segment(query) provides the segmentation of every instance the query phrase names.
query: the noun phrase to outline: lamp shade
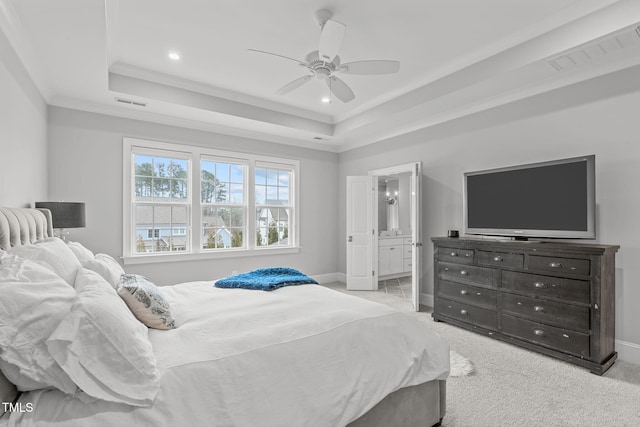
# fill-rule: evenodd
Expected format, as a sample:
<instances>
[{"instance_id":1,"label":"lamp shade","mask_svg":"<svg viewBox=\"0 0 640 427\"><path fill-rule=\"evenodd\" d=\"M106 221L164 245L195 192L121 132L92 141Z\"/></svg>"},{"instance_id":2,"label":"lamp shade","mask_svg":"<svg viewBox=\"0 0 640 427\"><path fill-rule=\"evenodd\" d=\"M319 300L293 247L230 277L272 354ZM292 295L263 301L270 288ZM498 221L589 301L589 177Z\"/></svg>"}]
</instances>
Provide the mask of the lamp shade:
<instances>
[{"instance_id":1,"label":"lamp shade","mask_svg":"<svg viewBox=\"0 0 640 427\"><path fill-rule=\"evenodd\" d=\"M63 202L35 202L35 208L41 208L50 210L52 215L52 224L53 228L61 229L70 228L76 228L85 227L86 223L85 218L85 203Z\"/></svg>"}]
</instances>

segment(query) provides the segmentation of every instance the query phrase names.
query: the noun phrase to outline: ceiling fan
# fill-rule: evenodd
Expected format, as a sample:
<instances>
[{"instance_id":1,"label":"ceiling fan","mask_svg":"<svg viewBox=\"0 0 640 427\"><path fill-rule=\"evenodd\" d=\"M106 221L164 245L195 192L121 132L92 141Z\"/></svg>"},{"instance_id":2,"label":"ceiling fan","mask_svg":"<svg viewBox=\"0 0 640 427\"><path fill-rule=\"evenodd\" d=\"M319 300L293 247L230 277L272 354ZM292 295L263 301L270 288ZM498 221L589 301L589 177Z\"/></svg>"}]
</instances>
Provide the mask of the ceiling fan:
<instances>
[{"instance_id":1,"label":"ceiling fan","mask_svg":"<svg viewBox=\"0 0 640 427\"><path fill-rule=\"evenodd\" d=\"M354 99L355 95L349 86L342 80L334 75L338 73L360 75L372 75L389 74L398 72L400 65L398 61L388 60L368 60L352 62L342 64L337 54L342 44L346 29L346 25L331 19L332 15L330 11L323 9L316 12L315 17L322 29L320 37L319 48L307 54L302 61L275 53L253 49L248 49L248 51L276 56L293 61L307 69L311 73L285 84L275 94L284 95L302 86L314 77L324 80L329 88L330 92L343 102L347 103Z\"/></svg>"}]
</instances>

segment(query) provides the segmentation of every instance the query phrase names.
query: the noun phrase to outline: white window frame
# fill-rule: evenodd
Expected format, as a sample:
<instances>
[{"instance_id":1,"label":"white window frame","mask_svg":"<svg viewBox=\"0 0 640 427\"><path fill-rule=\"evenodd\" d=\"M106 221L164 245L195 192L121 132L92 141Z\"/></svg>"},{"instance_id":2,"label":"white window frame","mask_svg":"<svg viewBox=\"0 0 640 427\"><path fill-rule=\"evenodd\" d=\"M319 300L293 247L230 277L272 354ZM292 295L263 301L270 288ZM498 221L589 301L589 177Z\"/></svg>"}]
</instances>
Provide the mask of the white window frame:
<instances>
[{"instance_id":1,"label":"white window frame","mask_svg":"<svg viewBox=\"0 0 640 427\"><path fill-rule=\"evenodd\" d=\"M161 262L263 255L288 254L299 252L299 160L281 158L248 153L234 152L195 146L162 142L124 137L123 142L123 259L126 265ZM183 156L186 152L190 158L189 181L188 185L190 198L189 209L191 225L186 229L191 248L184 252L169 252L139 253L135 252L133 238L135 234L133 205L135 193L133 176L135 170L134 155L140 152L165 157L170 156L171 152L176 152ZM247 201L247 211L245 227L244 248L230 248L215 250L202 248L201 161L213 159L246 164L244 197ZM293 175L290 184L289 195L292 199L289 217L289 246L257 246L255 241L256 231L255 174L256 165L263 168L265 164L291 170Z\"/></svg>"}]
</instances>

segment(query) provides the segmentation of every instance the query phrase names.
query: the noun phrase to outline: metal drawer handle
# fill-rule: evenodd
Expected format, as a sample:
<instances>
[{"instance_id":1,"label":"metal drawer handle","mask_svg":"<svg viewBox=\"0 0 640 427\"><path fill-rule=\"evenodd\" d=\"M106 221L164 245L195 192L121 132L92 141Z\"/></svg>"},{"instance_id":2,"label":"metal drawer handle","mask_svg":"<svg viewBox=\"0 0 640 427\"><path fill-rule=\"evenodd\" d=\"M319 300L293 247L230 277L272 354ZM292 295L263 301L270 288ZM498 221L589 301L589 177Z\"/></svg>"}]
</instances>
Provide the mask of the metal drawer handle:
<instances>
[{"instance_id":1,"label":"metal drawer handle","mask_svg":"<svg viewBox=\"0 0 640 427\"><path fill-rule=\"evenodd\" d=\"M562 268L563 266L563 264L559 262L553 262L549 263L549 266L553 268Z\"/></svg>"},{"instance_id":2,"label":"metal drawer handle","mask_svg":"<svg viewBox=\"0 0 640 427\"><path fill-rule=\"evenodd\" d=\"M466 290L462 290L461 289L460 294L465 295L467 295L469 292Z\"/></svg>"},{"instance_id":3,"label":"metal drawer handle","mask_svg":"<svg viewBox=\"0 0 640 427\"><path fill-rule=\"evenodd\" d=\"M503 261L503 257L500 256L496 256L492 259L496 262L500 262Z\"/></svg>"},{"instance_id":4,"label":"metal drawer handle","mask_svg":"<svg viewBox=\"0 0 640 427\"><path fill-rule=\"evenodd\" d=\"M395 247L391 247L390 250L395 250L396 248Z\"/></svg>"},{"instance_id":5,"label":"metal drawer handle","mask_svg":"<svg viewBox=\"0 0 640 427\"><path fill-rule=\"evenodd\" d=\"M462 315L466 315L468 314L467 310L462 309L460 312Z\"/></svg>"},{"instance_id":6,"label":"metal drawer handle","mask_svg":"<svg viewBox=\"0 0 640 427\"><path fill-rule=\"evenodd\" d=\"M460 274L464 276L468 275L468 272L466 270L462 270L461 269Z\"/></svg>"},{"instance_id":7,"label":"metal drawer handle","mask_svg":"<svg viewBox=\"0 0 640 427\"><path fill-rule=\"evenodd\" d=\"M544 311L544 307L542 306L534 306L534 311L538 312L542 312Z\"/></svg>"},{"instance_id":8,"label":"metal drawer handle","mask_svg":"<svg viewBox=\"0 0 640 427\"><path fill-rule=\"evenodd\" d=\"M452 252L451 251L450 256L454 257L458 256L458 253L456 252Z\"/></svg>"},{"instance_id":9,"label":"metal drawer handle","mask_svg":"<svg viewBox=\"0 0 640 427\"><path fill-rule=\"evenodd\" d=\"M534 329L534 331L533 331L535 335L540 336L544 336L545 332L542 330L538 329Z\"/></svg>"},{"instance_id":10,"label":"metal drawer handle","mask_svg":"<svg viewBox=\"0 0 640 427\"><path fill-rule=\"evenodd\" d=\"M545 283L541 282L535 282L534 285L535 288L544 288L546 287Z\"/></svg>"}]
</instances>

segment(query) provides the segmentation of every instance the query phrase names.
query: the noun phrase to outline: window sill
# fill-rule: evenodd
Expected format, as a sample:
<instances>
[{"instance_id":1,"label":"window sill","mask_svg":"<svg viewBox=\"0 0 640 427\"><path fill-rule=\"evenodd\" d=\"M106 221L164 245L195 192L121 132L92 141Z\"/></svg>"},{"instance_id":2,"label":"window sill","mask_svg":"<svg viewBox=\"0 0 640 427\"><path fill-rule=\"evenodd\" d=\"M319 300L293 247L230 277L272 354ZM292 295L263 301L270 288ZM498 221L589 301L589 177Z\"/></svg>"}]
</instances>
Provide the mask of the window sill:
<instances>
[{"instance_id":1,"label":"window sill","mask_svg":"<svg viewBox=\"0 0 640 427\"><path fill-rule=\"evenodd\" d=\"M161 253L145 255L129 256L121 257L125 265L134 265L173 262L178 262L204 260L213 260L231 258L255 256L288 254L299 253L300 247L288 247L286 248L270 248L246 250L236 250L213 252L189 253Z\"/></svg>"}]
</instances>

